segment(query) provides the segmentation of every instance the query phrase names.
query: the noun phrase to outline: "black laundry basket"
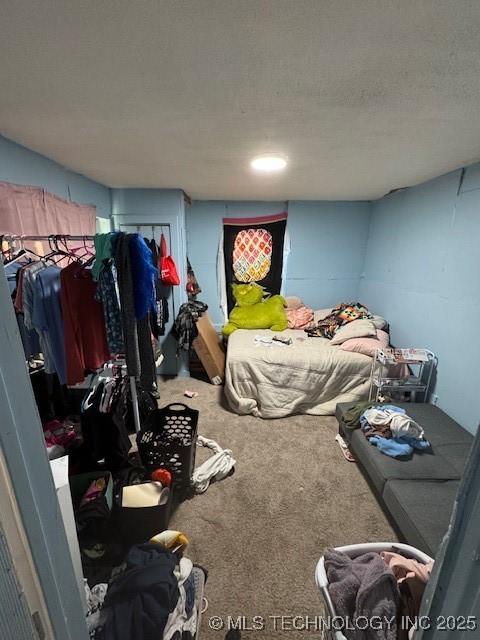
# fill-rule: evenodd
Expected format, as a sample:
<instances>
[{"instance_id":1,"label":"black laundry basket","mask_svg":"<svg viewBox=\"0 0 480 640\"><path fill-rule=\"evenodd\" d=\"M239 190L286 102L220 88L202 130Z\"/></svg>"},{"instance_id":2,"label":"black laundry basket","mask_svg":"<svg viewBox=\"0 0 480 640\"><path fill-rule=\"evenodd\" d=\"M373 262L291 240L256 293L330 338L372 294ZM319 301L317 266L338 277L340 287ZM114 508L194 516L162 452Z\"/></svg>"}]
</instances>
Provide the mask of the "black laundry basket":
<instances>
[{"instance_id":1,"label":"black laundry basket","mask_svg":"<svg viewBox=\"0 0 480 640\"><path fill-rule=\"evenodd\" d=\"M190 490L195 462L198 417L199 412L182 403L174 403L150 413L145 423L145 427L137 435L137 446L143 464L149 472L164 467L172 473L174 488L181 491Z\"/></svg>"}]
</instances>

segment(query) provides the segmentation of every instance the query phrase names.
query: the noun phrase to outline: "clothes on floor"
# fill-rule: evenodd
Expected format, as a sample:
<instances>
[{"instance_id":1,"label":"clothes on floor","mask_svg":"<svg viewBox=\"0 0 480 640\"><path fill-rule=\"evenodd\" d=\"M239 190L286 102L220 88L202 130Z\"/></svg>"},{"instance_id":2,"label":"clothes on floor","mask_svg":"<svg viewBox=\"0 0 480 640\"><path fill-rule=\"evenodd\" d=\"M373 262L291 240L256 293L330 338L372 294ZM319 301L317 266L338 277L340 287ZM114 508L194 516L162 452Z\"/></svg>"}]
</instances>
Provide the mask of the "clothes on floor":
<instances>
[{"instance_id":1,"label":"clothes on floor","mask_svg":"<svg viewBox=\"0 0 480 640\"><path fill-rule=\"evenodd\" d=\"M345 629L344 632L349 640L397 640L397 611L400 599L400 595L396 578L391 570L377 553L370 552L359 556L355 558L351 558L346 554L336 550L328 550L324 555L325 567L329 584L329 592L336 610L337 615L352 620L354 629ZM356 628L355 620L361 618L370 619L375 616L383 621L382 630L370 628L364 629Z\"/></svg>"},{"instance_id":2,"label":"clothes on floor","mask_svg":"<svg viewBox=\"0 0 480 640\"><path fill-rule=\"evenodd\" d=\"M196 629L197 616L195 606L195 589L192 574L193 565L190 559L182 557L174 571L178 583L179 595L175 609L170 614L164 629L163 636L163 640L173 640L177 638L182 638L182 633L187 632L194 633Z\"/></svg>"},{"instance_id":3,"label":"clothes on floor","mask_svg":"<svg viewBox=\"0 0 480 640\"><path fill-rule=\"evenodd\" d=\"M198 445L211 449L214 453L208 460L194 470L192 482L196 493L204 493L208 488L212 481L219 481L227 477L232 471L237 461L233 458L231 449L223 449L216 441L198 435L197 440Z\"/></svg>"},{"instance_id":4,"label":"clothes on floor","mask_svg":"<svg viewBox=\"0 0 480 640\"><path fill-rule=\"evenodd\" d=\"M99 368L111 357L107 342L103 306L96 299L97 286L93 280L91 271L79 262L74 262L61 270L61 305L63 317L65 355L66 353L67 384L72 385L83 381L87 370L93 371Z\"/></svg>"},{"instance_id":5,"label":"clothes on floor","mask_svg":"<svg viewBox=\"0 0 480 640\"><path fill-rule=\"evenodd\" d=\"M109 586L102 611L102 640L157 640L161 639L170 616L177 606L179 595L179 588L175 570L178 561L174 554L158 545L147 543L131 547L123 571L116 576Z\"/></svg>"},{"instance_id":6,"label":"clothes on floor","mask_svg":"<svg viewBox=\"0 0 480 640\"><path fill-rule=\"evenodd\" d=\"M100 583L91 588L89 586L87 580L84 580L84 584L87 607L86 618L88 632L91 639L93 640L96 634L96 630L100 624L100 614L106 595L108 587L108 583Z\"/></svg>"},{"instance_id":7,"label":"clothes on floor","mask_svg":"<svg viewBox=\"0 0 480 640\"><path fill-rule=\"evenodd\" d=\"M191 301L181 305L174 326L173 330L178 342L178 350L190 351L193 341L198 335L198 331L196 326L196 322L201 315L208 309L208 305L200 301Z\"/></svg>"}]
</instances>

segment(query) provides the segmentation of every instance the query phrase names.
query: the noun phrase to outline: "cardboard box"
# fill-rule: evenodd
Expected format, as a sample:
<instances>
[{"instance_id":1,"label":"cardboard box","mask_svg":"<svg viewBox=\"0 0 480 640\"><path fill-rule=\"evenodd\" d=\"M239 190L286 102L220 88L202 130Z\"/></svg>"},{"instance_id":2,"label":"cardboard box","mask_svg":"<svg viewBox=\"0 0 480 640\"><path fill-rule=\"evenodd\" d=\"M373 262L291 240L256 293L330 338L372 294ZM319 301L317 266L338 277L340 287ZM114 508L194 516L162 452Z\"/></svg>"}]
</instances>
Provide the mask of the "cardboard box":
<instances>
[{"instance_id":1,"label":"cardboard box","mask_svg":"<svg viewBox=\"0 0 480 640\"><path fill-rule=\"evenodd\" d=\"M193 347L207 374L212 384L219 385L223 383L225 375L225 353L219 337L207 313L204 313L197 322L198 337L193 342Z\"/></svg>"}]
</instances>

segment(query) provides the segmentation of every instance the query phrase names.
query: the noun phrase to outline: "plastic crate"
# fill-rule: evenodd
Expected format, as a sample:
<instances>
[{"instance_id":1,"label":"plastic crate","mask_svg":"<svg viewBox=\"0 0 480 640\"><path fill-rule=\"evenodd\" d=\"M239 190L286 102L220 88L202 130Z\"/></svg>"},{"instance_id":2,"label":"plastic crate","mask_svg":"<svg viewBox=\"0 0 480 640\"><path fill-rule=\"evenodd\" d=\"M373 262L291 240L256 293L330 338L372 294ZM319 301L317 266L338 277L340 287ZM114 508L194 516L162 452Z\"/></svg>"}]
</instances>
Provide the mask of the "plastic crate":
<instances>
[{"instance_id":1,"label":"plastic crate","mask_svg":"<svg viewBox=\"0 0 480 640\"><path fill-rule=\"evenodd\" d=\"M173 475L173 485L176 489L185 490L190 489L195 462L198 417L199 412L182 403L174 403L152 412L147 418L144 429L137 434L137 441L138 451L143 464L149 472L162 468L168 469Z\"/></svg>"}]
</instances>

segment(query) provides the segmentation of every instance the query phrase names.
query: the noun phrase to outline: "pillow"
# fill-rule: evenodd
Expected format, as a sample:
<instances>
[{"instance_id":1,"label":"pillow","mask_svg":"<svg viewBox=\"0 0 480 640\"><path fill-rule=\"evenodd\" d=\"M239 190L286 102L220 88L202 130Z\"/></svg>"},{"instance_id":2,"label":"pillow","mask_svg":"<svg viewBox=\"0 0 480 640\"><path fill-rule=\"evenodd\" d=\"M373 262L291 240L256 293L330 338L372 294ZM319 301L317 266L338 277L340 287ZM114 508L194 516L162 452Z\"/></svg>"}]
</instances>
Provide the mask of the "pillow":
<instances>
[{"instance_id":1,"label":"pillow","mask_svg":"<svg viewBox=\"0 0 480 640\"><path fill-rule=\"evenodd\" d=\"M332 313L332 308L327 308L329 309L323 309L315 310L314 313L314 321L316 325L319 321L324 319Z\"/></svg>"},{"instance_id":2,"label":"pillow","mask_svg":"<svg viewBox=\"0 0 480 640\"><path fill-rule=\"evenodd\" d=\"M389 341L389 335L384 331L376 329L376 337L366 337L354 338L347 340L341 344L339 348L346 351L360 353L369 356L374 357L376 348L384 349L388 347Z\"/></svg>"},{"instance_id":3,"label":"pillow","mask_svg":"<svg viewBox=\"0 0 480 640\"><path fill-rule=\"evenodd\" d=\"M331 345L336 345L341 344L347 340L354 338L369 337L376 337L376 329L374 324L369 319L361 319L357 320L354 320L339 328L331 340Z\"/></svg>"},{"instance_id":4,"label":"pillow","mask_svg":"<svg viewBox=\"0 0 480 640\"><path fill-rule=\"evenodd\" d=\"M382 316L377 315L373 315L373 316L370 320L378 330L384 330L388 323Z\"/></svg>"}]
</instances>

